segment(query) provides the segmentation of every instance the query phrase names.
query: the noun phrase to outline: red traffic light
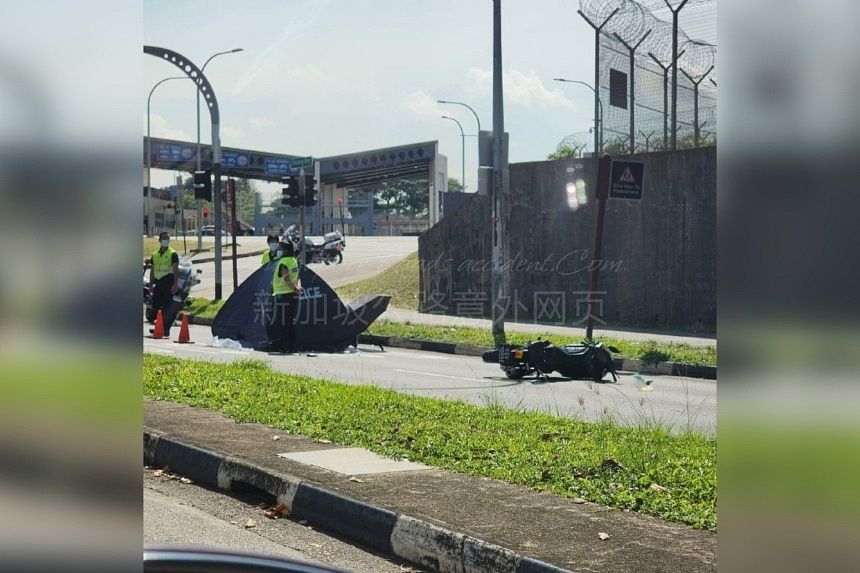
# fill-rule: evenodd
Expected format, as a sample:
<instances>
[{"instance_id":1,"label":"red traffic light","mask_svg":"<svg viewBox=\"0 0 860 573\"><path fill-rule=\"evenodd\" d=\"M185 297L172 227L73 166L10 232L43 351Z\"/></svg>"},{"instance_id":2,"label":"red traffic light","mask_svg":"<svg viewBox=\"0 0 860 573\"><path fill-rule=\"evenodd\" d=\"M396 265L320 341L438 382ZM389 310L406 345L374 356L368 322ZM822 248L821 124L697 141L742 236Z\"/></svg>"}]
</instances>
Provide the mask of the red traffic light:
<instances>
[{"instance_id":1,"label":"red traffic light","mask_svg":"<svg viewBox=\"0 0 860 573\"><path fill-rule=\"evenodd\" d=\"M203 208L202 212L204 217L208 217L209 212L208 207L203 207Z\"/></svg>"},{"instance_id":2,"label":"red traffic light","mask_svg":"<svg viewBox=\"0 0 860 573\"><path fill-rule=\"evenodd\" d=\"M336 202L338 206L342 205L342 199L340 198L338 198Z\"/></svg>"}]
</instances>

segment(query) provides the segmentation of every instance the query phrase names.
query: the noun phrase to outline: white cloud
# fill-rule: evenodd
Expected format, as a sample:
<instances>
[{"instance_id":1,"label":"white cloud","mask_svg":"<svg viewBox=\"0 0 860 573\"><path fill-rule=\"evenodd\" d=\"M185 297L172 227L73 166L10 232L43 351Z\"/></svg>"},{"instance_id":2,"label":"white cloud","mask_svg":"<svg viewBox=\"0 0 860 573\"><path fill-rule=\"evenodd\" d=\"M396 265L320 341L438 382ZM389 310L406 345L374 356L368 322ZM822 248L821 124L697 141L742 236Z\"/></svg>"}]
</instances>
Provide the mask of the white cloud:
<instances>
[{"instance_id":1,"label":"white cloud","mask_svg":"<svg viewBox=\"0 0 860 573\"><path fill-rule=\"evenodd\" d=\"M265 117L258 117L254 116L248 118L248 122L249 126L253 129L263 129L274 126L274 122L271 118Z\"/></svg>"},{"instance_id":2,"label":"white cloud","mask_svg":"<svg viewBox=\"0 0 860 573\"><path fill-rule=\"evenodd\" d=\"M525 73L517 69L511 69L503 73L503 88L505 101L525 107L538 107L542 108L555 107L571 108L574 104L559 90L548 90L533 69ZM473 90L482 94L492 93L492 71L472 68L469 73L472 77Z\"/></svg>"},{"instance_id":3,"label":"white cloud","mask_svg":"<svg viewBox=\"0 0 860 573\"><path fill-rule=\"evenodd\" d=\"M438 118L442 115L444 115L444 111L436 101L435 99L422 91L416 91L408 95L404 103L404 107L410 112L416 116L422 118Z\"/></svg>"},{"instance_id":4,"label":"white cloud","mask_svg":"<svg viewBox=\"0 0 860 573\"><path fill-rule=\"evenodd\" d=\"M150 114L150 128L152 137L188 141L192 138L184 131L177 129L173 129L168 126L165 118L156 114ZM146 114L143 115L143 127L144 135L146 132Z\"/></svg>"}]
</instances>

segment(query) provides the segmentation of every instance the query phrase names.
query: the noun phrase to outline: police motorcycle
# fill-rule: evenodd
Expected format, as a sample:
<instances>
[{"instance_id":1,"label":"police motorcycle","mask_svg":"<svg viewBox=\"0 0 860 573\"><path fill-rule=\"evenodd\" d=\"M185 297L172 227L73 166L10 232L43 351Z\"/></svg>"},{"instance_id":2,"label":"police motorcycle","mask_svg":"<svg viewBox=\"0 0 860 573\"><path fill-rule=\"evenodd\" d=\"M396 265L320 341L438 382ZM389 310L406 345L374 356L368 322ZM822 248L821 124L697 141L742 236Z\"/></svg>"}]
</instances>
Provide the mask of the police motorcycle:
<instances>
[{"instance_id":1,"label":"police motorcycle","mask_svg":"<svg viewBox=\"0 0 860 573\"><path fill-rule=\"evenodd\" d=\"M315 244L309 237L305 237L302 243L300 236L299 231L296 225L291 225L286 231L285 235L293 245L299 259L303 258L305 264L318 263L324 263L325 265L336 264L340 264L343 259L343 251L346 245L345 238L339 230L324 234L324 242L321 244Z\"/></svg>"},{"instance_id":2,"label":"police motorcycle","mask_svg":"<svg viewBox=\"0 0 860 573\"><path fill-rule=\"evenodd\" d=\"M180 258L179 263L179 275L177 283L177 291L173 297L174 304L181 304L180 308L186 306L191 302L187 300L193 286L200 284L201 280L198 276L203 271L199 269L194 269L191 259L187 258ZM149 271L151 267L151 261L148 257L144 263L143 267L144 271L143 276L143 299L145 307L145 317L147 322L154 323L156 318L156 312L152 306L152 293L149 287Z\"/></svg>"},{"instance_id":3,"label":"police motorcycle","mask_svg":"<svg viewBox=\"0 0 860 573\"><path fill-rule=\"evenodd\" d=\"M591 380L599 383L607 373L611 373L613 381L617 382L617 376L610 351L617 353L617 349L611 346L605 346L601 343L585 341L579 344L557 346L546 340L539 339L526 345L503 345L495 349L483 353L482 360L487 363L498 363L509 379L519 379L532 374L545 380L547 374L556 371L566 378Z\"/></svg>"}]
</instances>

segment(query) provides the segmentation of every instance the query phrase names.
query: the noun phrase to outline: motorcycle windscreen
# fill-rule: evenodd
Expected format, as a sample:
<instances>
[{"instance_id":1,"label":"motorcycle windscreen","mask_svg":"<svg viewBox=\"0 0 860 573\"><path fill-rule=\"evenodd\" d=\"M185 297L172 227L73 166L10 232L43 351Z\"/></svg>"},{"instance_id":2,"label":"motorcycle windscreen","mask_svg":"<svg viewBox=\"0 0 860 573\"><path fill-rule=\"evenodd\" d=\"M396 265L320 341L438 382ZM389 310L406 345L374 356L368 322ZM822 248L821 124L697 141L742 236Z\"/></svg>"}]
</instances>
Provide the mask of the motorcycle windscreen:
<instances>
[{"instance_id":1,"label":"motorcycle windscreen","mask_svg":"<svg viewBox=\"0 0 860 573\"><path fill-rule=\"evenodd\" d=\"M337 350L355 343L358 335L366 329L387 307L390 297L382 295L362 296L355 308L345 305L325 281L305 265L300 265L300 276L303 292L300 297L296 320L296 339L300 349ZM245 346L262 349L268 346L267 322L273 317L272 308L271 283L276 263L272 262L260 268L245 280L227 300L213 322L212 331L214 336L237 340Z\"/></svg>"}]
</instances>

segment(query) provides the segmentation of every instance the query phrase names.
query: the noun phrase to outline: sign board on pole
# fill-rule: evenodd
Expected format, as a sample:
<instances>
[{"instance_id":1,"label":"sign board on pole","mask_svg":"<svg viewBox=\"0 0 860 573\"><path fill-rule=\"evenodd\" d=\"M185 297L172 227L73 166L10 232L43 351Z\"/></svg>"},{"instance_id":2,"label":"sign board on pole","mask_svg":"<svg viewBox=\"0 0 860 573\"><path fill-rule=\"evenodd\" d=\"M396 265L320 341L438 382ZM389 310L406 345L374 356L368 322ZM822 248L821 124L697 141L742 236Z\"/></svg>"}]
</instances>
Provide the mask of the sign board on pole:
<instances>
[{"instance_id":1,"label":"sign board on pole","mask_svg":"<svg viewBox=\"0 0 860 573\"><path fill-rule=\"evenodd\" d=\"M290 163L291 169L296 170L301 168L305 168L309 167L313 165L313 157L309 157L293 158L289 159Z\"/></svg>"},{"instance_id":2,"label":"sign board on pole","mask_svg":"<svg viewBox=\"0 0 860 573\"><path fill-rule=\"evenodd\" d=\"M177 186L173 185L169 187L170 198L175 201L177 198Z\"/></svg>"},{"instance_id":3,"label":"sign board on pole","mask_svg":"<svg viewBox=\"0 0 860 573\"><path fill-rule=\"evenodd\" d=\"M264 169L267 174L288 175L297 173L299 169L313 166L314 161L312 157L291 158L275 158L267 157L264 161Z\"/></svg>"},{"instance_id":4,"label":"sign board on pole","mask_svg":"<svg viewBox=\"0 0 860 573\"><path fill-rule=\"evenodd\" d=\"M644 176L644 163L642 162L623 160L612 160L610 182L609 197L617 199L632 199L641 200L642 196Z\"/></svg>"},{"instance_id":5,"label":"sign board on pole","mask_svg":"<svg viewBox=\"0 0 860 573\"><path fill-rule=\"evenodd\" d=\"M155 154L157 161L180 162L184 162L189 161L196 156L196 148L189 146L170 144L156 144Z\"/></svg>"}]
</instances>

